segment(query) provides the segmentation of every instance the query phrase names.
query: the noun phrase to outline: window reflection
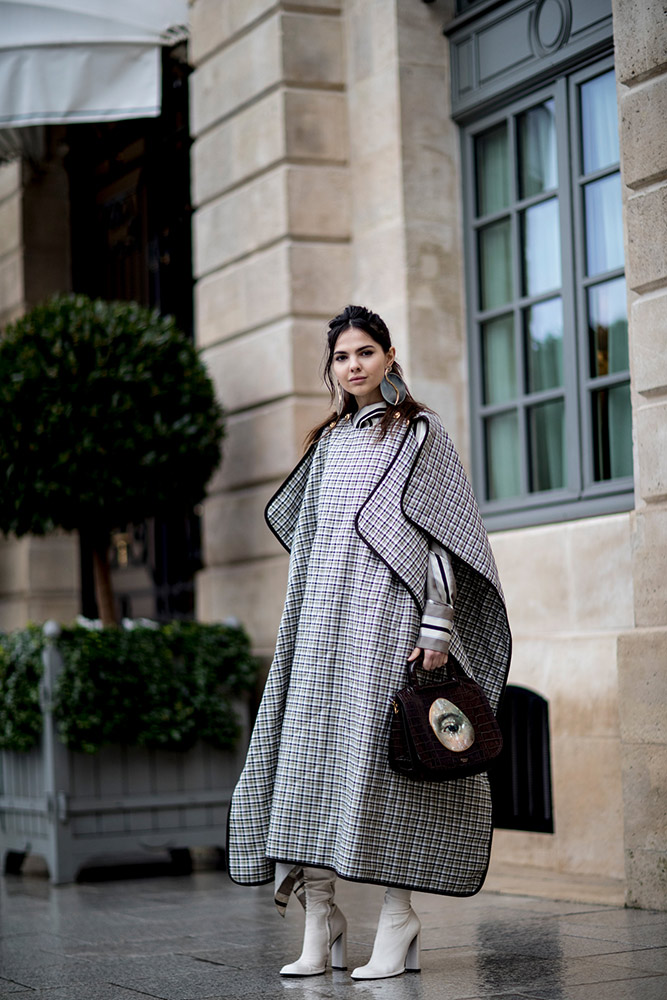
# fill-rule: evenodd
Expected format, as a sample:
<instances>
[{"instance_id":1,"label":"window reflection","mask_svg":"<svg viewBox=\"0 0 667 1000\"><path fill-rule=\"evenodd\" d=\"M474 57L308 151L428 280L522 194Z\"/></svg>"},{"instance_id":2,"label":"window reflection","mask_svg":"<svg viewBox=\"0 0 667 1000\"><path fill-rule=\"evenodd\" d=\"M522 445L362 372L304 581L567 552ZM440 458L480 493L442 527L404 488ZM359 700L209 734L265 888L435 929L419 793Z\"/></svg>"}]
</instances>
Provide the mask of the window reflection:
<instances>
[{"instance_id":1,"label":"window reflection","mask_svg":"<svg viewBox=\"0 0 667 1000\"><path fill-rule=\"evenodd\" d=\"M530 207L522 215L523 285L524 295L536 295L559 288L561 282L561 265L558 199L553 198Z\"/></svg>"},{"instance_id":2,"label":"window reflection","mask_svg":"<svg viewBox=\"0 0 667 1000\"><path fill-rule=\"evenodd\" d=\"M512 298L510 221L502 221L483 228L479 235L481 302L482 309L491 309L508 303Z\"/></svg>"},{"instance_id":3,"label":"window reflection","mask_svg":"<svg viewBox=\"0 0 667 1000\"><path fill-rule=\"evenodd\" d=\"M627 326L626 285L623 277L590 287L588 291L588 317L590 364L590 376L597 377L627 370L629 365Z\"/></svg>"},{"instance_id":4,"label":"window reflection","mask_svg":"<svg viewBox=\"0 0 667 1000\"><path fill-rule=\"evenodd\" d=\"M565 444L564 421L564 403L562 399L532 407L530 413L531 490L535 492L558 488L565 485Z\"/></svg>"},{"instance_id":5,"label":"window reflection","mask_svg":"<svg viewBox=\"0 0 667 1000\"><path fill-rule=\"evenodd\" d=\"M616 86L613 69L583 84L580 89L583 169L585 174L613 165L619 161L619 149Z\"/></svg>"},{"instance_id":6,"label":"window reflection","mask_svg":"<svg viewBox=\"0 0 667 1000\"><path fill-rule=\"evenodd\" d=\"M486 424L487 489L489 498L493 500L517 496L521 493L520 476L520 461L518 423L518 416L515 410L511 412L488 418Z\"/></svg>"},{"instance_id":7,"label":"window reflection","mask_svg":"<svg viewBox=\"0 0 667 1000\"><path fill-rule=\"evenodd\" d=\"M584 189L587 269L588 275L594 275L617 268L623 267L624 259L621 196L620 175L616 173L586 185Z\"/></svg>"},{"instance_id":8,"label":"window reflection","mask_svg":"<svg viewBox=\"0 0 667 1000\"><path fill-rule=\"evenodd\" d=\"M629 382L599 390L592 394L595 457L595 481L607 480L619 477L632 475L633 467L632 456L631 409Z\"/></svg>"},{"instance_id":9,"label":"window reflection","mask_svg":"<svg viewBox=\"0 0 667 1000\"><path fill-rule=\"evenodd\" d=\"M495 404L507 401L516 397L516 386L513 315L496 318L483 324L482 329L484 385L484 402L490 404Z\"/></svg>"},{"instance_id":10,"label":"window reflection","mask_svg":"<svg viewBox=\"0 0 667 1000\"><path fill-rule=\"evenodd\" d=\"M526 362L528 382L528 391L533 392L563 385L563 363L562 342L563 324L561 298L543 301L527 309L525 314Z\"/></svg>"},{"instance_id":11,"label":"window reflection","mask_svg":"<svg viewBox=\"0 0 667 1000\"><path fill-rule=\"evenodd\" d=\"M557 156L555 118L555 102L550 100L518 116L519 144L519 160L520 194L522 198L530 197L555 188L558 183Z\"/></svg>"},{"instance_id":12,"label":"window reflection","mask_svg":"<svg viewBox=\"0 0 667 1000\"><path fill-rule=\"evenodd\" d=\"M502 210L508 207L510 199L509 178L508 138L506 122L478 136L475 143L477 171L477 215L484 215Z\"/></svg>"}]
</instances>

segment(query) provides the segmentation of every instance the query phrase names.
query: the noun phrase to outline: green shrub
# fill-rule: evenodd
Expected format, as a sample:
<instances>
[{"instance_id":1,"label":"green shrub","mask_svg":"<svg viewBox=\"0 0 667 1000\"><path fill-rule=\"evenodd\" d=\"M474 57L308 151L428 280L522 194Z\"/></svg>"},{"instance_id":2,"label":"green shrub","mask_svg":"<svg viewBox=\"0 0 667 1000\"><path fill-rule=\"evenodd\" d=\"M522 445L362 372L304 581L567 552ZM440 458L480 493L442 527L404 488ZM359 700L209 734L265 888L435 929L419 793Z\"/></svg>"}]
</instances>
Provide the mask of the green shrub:
<instances>
[{"instance_id":1,"label":"green shrub","mask_svg":"<svg viewBox=\"0 0 667 1000\"><path fill-rule=\"evenodd\" d=\"M118 624L108 560L110 532L155 516L190 510L204 498L206 484L219 462L225 421L211 379L192 342L175 327L174 320L130 302L93 301L82 295L58 296L34 308L4 329L0 344L0 531L7 535L44 534L58 528L81 531L87 537L96 561L95 585L99 614L105 625Z\"/></svg>"},{"instance_id":2,"label":"green shrub","mask_svg":"<svg viewBox=\"0 0 667 1000\"><path fill-rule=\"evenodd\" d=\"M39 695L39 685L42 674L42 664L41 653L44 643L43 631L36 626L30 626L25 629L8 634L0 634L0 749L9 749L23 751L31 749L37 742L42 730L42 722Z\"/></svg>"},{"instance_id":3,"label":"green shrub","mask_svg":"<svg viewBox=\"0 0 667 1000\"><path fill-rule=\"evenodd\" d=\"M72 750L94 754L104 745L119 744L185 751L201 739L220 749L233 749L239 734L239 723L232 702L255 684L257 668L246 632L239 626L176 622L162 626L93 630L82 627L64 630L57 642L65 664L56 689L54 710L60 739ZM38 696L42 632L34 627L5 637L0 648L0 717L5 749L27 750L37 742L42 727ZM15 655L25 649L32 649L32 657ZM20 728L10 722L10 718L22 720Z\"/></svg>"},{"instance_id":4,"label":"green shrub","mask_svg":"<svg viewBox=\"0 0 667 1000\"><path fill-rule=\"evenodd\" d=\"M108 531L175 508L189 509L203 498L208 479L219 462L224 419L211 380L191 341L175 327L174 320L130 302L93 301L82 295L64 295L37 306L4 329L0 347L0 527L3 532L44 534L59 526L67 530L90 526Z\"/></svg>"}]
</instances>

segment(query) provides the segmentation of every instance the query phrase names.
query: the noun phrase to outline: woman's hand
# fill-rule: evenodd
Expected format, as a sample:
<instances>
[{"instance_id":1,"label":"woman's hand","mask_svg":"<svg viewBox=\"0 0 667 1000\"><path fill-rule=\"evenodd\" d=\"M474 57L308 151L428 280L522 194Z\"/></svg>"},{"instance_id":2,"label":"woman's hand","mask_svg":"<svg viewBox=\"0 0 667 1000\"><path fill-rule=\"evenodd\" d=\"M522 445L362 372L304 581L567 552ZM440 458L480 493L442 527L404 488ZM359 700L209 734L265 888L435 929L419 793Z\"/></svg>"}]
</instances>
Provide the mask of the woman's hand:
<instances>
[{"instance_id":1,"label":"woman's hand","mask_svg":"<svg viewBox=\"0 0 667 1000\"><path fill-rule=\"evenodd\" d=\"M408 662L415 661L423 652L423 669L427 671L432 671L445 665L448 659L448 654L428 649L422 649L416 646L408 658Z\"/></svg>"}]
</instances>

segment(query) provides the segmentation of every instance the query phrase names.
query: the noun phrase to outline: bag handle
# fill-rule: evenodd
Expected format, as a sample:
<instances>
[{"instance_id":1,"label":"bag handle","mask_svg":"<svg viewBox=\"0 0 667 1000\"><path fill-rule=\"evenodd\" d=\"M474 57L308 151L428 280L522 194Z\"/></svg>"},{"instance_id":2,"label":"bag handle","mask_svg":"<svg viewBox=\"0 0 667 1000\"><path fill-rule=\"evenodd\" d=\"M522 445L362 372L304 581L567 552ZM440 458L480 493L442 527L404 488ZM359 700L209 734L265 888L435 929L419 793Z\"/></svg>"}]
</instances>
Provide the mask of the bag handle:
<instances>
[{"instance_id":1,"label":"bag handle","mask_svg":"<svg viewBox=\"0 0 667 1000\"><path fill-rule=\"evenodd\" d=\"M414 661L407 661L408 678L408 682L412 687L417 688L423 687L428 685L420 684L417 674L417 670L423 663L423 651ZM454 666L452 658L450 654L445 665L447 673L447 681L456 681L460 679Z\"/></svg>"}]
</instances>

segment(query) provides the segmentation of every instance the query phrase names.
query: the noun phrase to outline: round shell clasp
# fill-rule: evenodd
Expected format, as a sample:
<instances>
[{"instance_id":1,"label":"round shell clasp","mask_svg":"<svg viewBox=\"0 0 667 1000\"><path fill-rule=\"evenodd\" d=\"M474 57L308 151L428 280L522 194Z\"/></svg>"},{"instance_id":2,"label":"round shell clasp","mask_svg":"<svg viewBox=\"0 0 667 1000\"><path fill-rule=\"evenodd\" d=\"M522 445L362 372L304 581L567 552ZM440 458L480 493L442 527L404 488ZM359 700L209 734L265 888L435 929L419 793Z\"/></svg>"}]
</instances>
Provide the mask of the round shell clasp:
<instances>
[{"instance_id":1,"label":"round shell clasp","mask_svg":"<svg viewBox=\"0 0 667 1000\"><path fill-rule=\"evenodd\" d=\"M432 704L429 711L429 722L437 738L447 749L457 752L465 751L473 744L475 737L473 726L465 714L451 702L444 698L438 698Z\"/></svg>"}]
</instances>

